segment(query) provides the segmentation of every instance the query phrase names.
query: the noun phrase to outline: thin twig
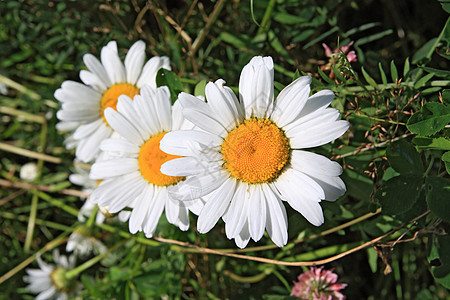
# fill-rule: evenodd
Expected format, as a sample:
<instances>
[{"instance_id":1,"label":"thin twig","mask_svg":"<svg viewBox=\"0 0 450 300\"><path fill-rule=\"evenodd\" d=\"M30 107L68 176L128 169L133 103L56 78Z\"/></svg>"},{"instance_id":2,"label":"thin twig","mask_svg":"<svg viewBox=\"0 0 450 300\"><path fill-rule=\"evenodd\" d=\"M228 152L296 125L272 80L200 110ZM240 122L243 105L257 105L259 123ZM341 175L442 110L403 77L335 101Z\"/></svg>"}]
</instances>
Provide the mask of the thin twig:
<instances>
[{"instance_id":1,"label":"thin twig","mask_svg":"<svg viewBox=\"0 0 450 300\"><path fill-rule=\"evenodd\" d=\"M52 186L40 185L36 185L28 183L20 182L12 182L7 180L1 179L0 180L0 186L6 187L17 188L25 190L30 190L34 189L46 192L55 192L66 195L82 197L83 198L88 198L89 194L78 190L70 189L62 189L64 190L53 191L53 187Z\"/></svg>"},{"instance_id":2,"label":"thin twig","mask_svg":"<svg viewBox=\"0 0 450 300\"><path fill-rule=\"evenodd\" d=\"M406 138L407 137L412 135L412 133L408 133L390 140L385 141L381 143L373 145L369 145L365 148L359 149L352 152L347 153L333 157L335 160L342 158L359 154L359 153L371 150L375 148L382 147L389 143L395 142L395 141Z\"/></svg>"},{"instance_id":3,"label":"thin twig","mask_svg":"<svg viewBox=\"0 0 450 300\"><path fill-rule=\"evenodd\" d=\"M62 162L61 158L48 155L32 151L18 147L8 144L4 143L0 143L0 150L1 150L21 155L26 157L38 159L49 162L58 164Z\"/></svg>"},{"instance_id":4,"label":"thin twig","mask_svg":"<svg viewBox=\"0 0 450 300\"><path fill-rule=\"evenodd\" d=\"M369 246L372 246L383 239L391 235L397 231L427 215L431 211L427 211L419 216L404 224L378 237L351 249L341 253L325 259L313 261L305 261L289 262L253 256L230 253L226 253L211 249L198 246L188 243L175 240L167 239L160 237L153 237L154 240L165 243L177 245L186 248L196 249L201 253L211 254L236 258L270 264L290 266L292 267L321 265L329 263L356 252L361 250Z\"/></svg>"}]
</instances>

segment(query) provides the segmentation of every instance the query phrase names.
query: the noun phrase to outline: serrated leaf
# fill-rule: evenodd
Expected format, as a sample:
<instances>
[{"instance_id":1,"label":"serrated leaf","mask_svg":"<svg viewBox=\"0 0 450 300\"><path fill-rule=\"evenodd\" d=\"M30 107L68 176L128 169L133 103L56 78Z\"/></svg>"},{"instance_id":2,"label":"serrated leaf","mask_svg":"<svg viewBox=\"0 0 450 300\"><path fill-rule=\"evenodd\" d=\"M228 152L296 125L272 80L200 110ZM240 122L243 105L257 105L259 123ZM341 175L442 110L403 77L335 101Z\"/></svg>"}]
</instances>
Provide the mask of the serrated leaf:
<instances>
[{"instance_id":1,"label":"serrated leaf","mask_svg":"<svg viewBox=\"0 0 450 300\"><path fill-rule=\"evenodd\" d=\"M396 215L405 212L413 206L420 194L420 191L423 180L421 176L401 175L390 179L385 183L375 192L375 197L381 205L383 214Z\"/></svg>"},{"instance_id":2,"label":"serrated leaf","mask_svg":"<svg viewBox=\"0 0 450 300\"><path fill-rule=\"evenodd\" d=\"M442 96L444 104L450 105L450 89L446 89L442 92Z\"/></svg>"},{"instance_id":3,"label":"serrated leaf","mask_svg":"<svg viewBox=\"0 0 450 300\"><path fill-rule=\"evenodd\" d=\"M396 82L398 78L398 73L397 68L393 60L392 60L390 64L391 77L393 82Z\"/></svg>"},{"instance_id":4,"label":"serrated leaf","mask_svg":"<svg viewBox=\"0 0 450 300\"><path fill-rule=\"evenodd\" d=\"M414 84L414 88L417 89L421 87L433 77L434 75L435 74L431 73L421 78Z\"/></svg>"},{"instance_id":5,"label":"serrated leaf","mask_svg":"<svg viewBox=\"0 0 450 300\"><path fill-rule=\"evenodd\" d=\"M173 102L178 98L178 94L183 91L183 87L181 82L178 77L175 73L169 70L162 68L158 70L156 78L156 83L158 87L162 86L166 86L169 88L171 96L172 102Z\"/></svg>"},{"instance_id":6,"label":"serrated leaf","mask_svg":"<svg viewBox=\"0 0 450 300\"><path fill-rule=\"evenodd\" d=\"M441 159L444 163L448 174L450 174L450 151L445 152L442 156Z\"/></svg>"},{"instance_id":7,"label":"serrated leaf","mask_svg":"<svg viewBox=\"0 0 450 300\"><path fill-rule=\"evenodd\" d=\"M195 87L194 91L194 95L197 96L201 96L205 97L205 87L207 83L207 80L201 80Z\"/></svg>"},{"instance_id":8,"label":"serrated leaf","mask_svg":"<svg viewBox=\"0 0 450 300\"><path fill-rule=\"evenodd\" d=\"M448 178L438 177L427 177L426 182L426 199L429 209L437 216L445 221L450 222L450 182Z\"/></svg>"},{"instance_id":9,"label":"serrated leaf","mask_svg":"<svg viewBox=\"0 0 450 300\"><path fill-rule=\"evenodd\" d=\"M376 89L378 88L378 86L375 80L371 77L370 76L365 70L363 66L361 69L361 70L364 77L367 82Z\"/></svg>"},{"instance_id":10,"label":"serrated leaf","mask_svg":"<svg viewBox=\"0 0 450 300\"><path fill-rule=\"evenodd\" d=\"M382 82L385 86L387 83L387 78L385 73L382 67L382 65L380 61L378 65L380 73L380 74L382 81Z\"/></svg>"},{"instance_id":11,"label":"serrated leaf","mask_svg":"<svg viewBox=\"0 0 450 300\"><path fill-rule=\"evenodd\" d=\"M443 137L436 138L424 137L423 137L418 136L413 139L413 142L417 145L419 149L429 149L446 150L450 150L450 140Z\"/></svg>"},{"instance_id":12,"label":"serrated leaf","mask_svg":"<svg viewBox=\"0 0 450 300\"><path fill-rule=\"evenodd\" d=\"M410 118L407 123L407 128L412 132L421 135L425 136L429 136L434 134L443 129L450 121L450 107L438 102L429 102L424 105L419 112L414 113Z\"/></svg>"},{"instance_id":13,"label":"serrated leaf","mask_svg":"<svg viewBox=\"0 0 450 300\"><path fill-rule=\"evenodd\" d=\"M420 155L412 144L403 140L401 140L392 144L387 150L387 158L391 167L396 171L402 174L414 174L421 175L424 171L422 161Z\"/></svg>"}]
</instances>

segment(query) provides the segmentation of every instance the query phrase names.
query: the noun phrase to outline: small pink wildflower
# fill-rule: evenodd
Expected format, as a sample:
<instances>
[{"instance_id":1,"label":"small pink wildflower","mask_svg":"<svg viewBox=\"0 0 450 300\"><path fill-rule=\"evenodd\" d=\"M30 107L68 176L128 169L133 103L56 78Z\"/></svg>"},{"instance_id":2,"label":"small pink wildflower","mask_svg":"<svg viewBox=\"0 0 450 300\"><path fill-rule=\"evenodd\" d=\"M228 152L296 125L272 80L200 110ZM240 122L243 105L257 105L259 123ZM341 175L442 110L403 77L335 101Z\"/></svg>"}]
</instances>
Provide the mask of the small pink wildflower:
<instances>
[{"instance_id":1,"label":"small pink wildflower","mask_svg":"<svg viewBox=\"0 0 450 300\"><path fill-rule=\"evenodd\" d=\"M329 58L329 62L325 65L323 65L319 68L323 71L330 71L329 76L331 79L335 79L335 75L333 71L331 66L334 66L338 64L340 60L338 55L335 55L342 52L342 53L346 54L346 57L348 61L348 63L355 62L357 61L357 56L354 50L350 51L349 50L351 46L352 46L354 42L352 40L349 44L342 46L339 48L337 48L332 51L330 47L324 43L321 45L324 47L325 51L325 55Z\"/></svg>"},{"instance_id":2,"label":"small pink wildflower","mask_svg":"<svg viewBox=\"0 0 450 300\"><path fill-rule=\"evenodd\" d=\"M348 285L344 283L337 283L338 275L329 270L323 270L323 267L317 268L311 267L309 271L303 273L298 276L298 282L294 282L294 286L290 295L301 299L310 300L342 300L346 298L340 291Z\"/></svg>"},{"instance_id":3,"label":"small pink wildflower","mask_svg":"<svg viewBox=\"0 0 450 300\"><path fill-rule=\"evenodd\" d=\"M353 50L349 52L350 47L352 46L354 42L352 41L347 45L341 46L339 50L339 48L334 49L333 53L327 44L323 43L322 46L323 46L325 50L325 54L327 57L331 57L331 54L334 53L340 53L341 51L345 54L347 54L347 58L350 63L352 62L356 62L357 60L357 56L354 50Z\"/></svg>"}]
</instances>

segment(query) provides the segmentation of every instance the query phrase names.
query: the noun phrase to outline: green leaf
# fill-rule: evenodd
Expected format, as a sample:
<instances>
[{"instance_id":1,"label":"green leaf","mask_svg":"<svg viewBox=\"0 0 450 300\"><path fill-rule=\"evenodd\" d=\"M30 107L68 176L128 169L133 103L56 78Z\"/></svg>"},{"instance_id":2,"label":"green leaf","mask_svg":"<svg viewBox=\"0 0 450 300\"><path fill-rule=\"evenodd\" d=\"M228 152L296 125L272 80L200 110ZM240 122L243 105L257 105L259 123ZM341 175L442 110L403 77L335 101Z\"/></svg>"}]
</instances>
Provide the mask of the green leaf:
<instances>
[{"instance_id":1,"label":"green leaf","mask_svg":"<svg viewBox=\"0 0 450 300\"><path fill-rule=\"evenodd\" d=\"M333 72L338 80L344 83L346 82L345 78L343 77L337 68L333 65L332 64L332 68Z\"/></svg>"},{"instance_id":2,"label":"green leaf","mask_svg":"<svg viewBox=\"0 0 450 300\"><path fill-rule=\"evenodd\" d=\"M378 86L375 80L371 77L370 76L365 70L363 66L361 69L361 70L364 77L367 82L376 89L378 88Z\"/></svg>"},{"instance_id":3,"label":"green leaf","mask_svg":"<svg viewBox=\"0 0 450 300\"><path fill-rule=\"evenodd\" d=\"M433 77L434 75L435 74L431 73L421 78L414 84L414 88L417 89L421 87Z\"/></svg>"},{"instance_id":4,"label":"green leaf","mask_svg":"<svg viewBox=\"0 0 450 300\"><path fill-rule=\"evenodd\" d=\"M420 194L420 191L423 180L421 176L401 175L390 179L385 183L375 192L375 198L378 200L382 207L382 211L384 214L393 215L401 214L409 209L413 206Z\"/></svg>"},{"instance_id":5,"label":"green leaf","mask_svg":"<svg viewBox=\"0 0 450 300\"><path fill-rule=\"evenodd\" d=\"M205 87L207 83L207 80L201 80L195 87L194 91L194 95L197 96L201 96L205 97Z\"/></svg>"},{"instance_id":6,"label":"green leaf","mask_svg":"<svg viewBox=\"0 0 450 300\"><path fill-rule=\"evenodd\" d=\"M387 78L385 73L382 67L382 65L380 61L378 65L382 81L382 82L385 86L387 83Z\"/></svg>"},{"instance_id":7,"label":"green leaf","mask_svg":"<svg viewBox=\"0 0 450 300\"><path fill-rule=\"evenodd\" d=\"M298 68L297 70L296 68L296 70L292 78L292 81L294 81L300 77L301 75Z\"/></svg>"},{"instance_id":8,"label":"green leaf","mask_svg":"<svg viewBox=\"0 0 450 300\"><path fill-rule=\"evenodd\" d=\"M450 105L450 89L445 89L442 93L443 102L448 105Z\"/></svg>"},{"instance_id":9,"label":"green leaf","mask_svg":"<svg viewBox=\"0 0 450 300\"><path fill-rule=\"evenodd\" d=\"M450 71L446 70L442 70L429 67L420 67L420 68L429 73L432 73L439 77L442 77L446 78L450 77Z\"/></svg>"},{"instance_id":10,"label":"green leaf","mask_svg":"<svg viewBox=\"0 0 450 300\"><path fill-rule=\"evenodd\" d=\"M279 12L274 15L273 19L278 22L282 24L287 24L292 25L307 22L305 21L309 21L307 19L297 16L282 12Z\"/></svg>"},{"instance_id":11,"label":"green leaf","mask_svg":"<svg viewBox=\"0 0 450 300\"><path fill-rule=\"evenodd\" d=\"M441 236L437 236L436 240L429 239L428 250L428 254L427 258L431 265L431 272L437 282L438 282L448 289L450 289L450 235L442 235Z\"/></svg>"},{"instance_id":12,"label":"green leaf","mask_svg":"<svg viewBox=\"0 0 450 300\"><path fill-rule=\"evenodd\" d=\"M436 138L424 137L423 137L418 136L413 139L413 142L417 145L419 149L431 149L446 150L450 150L450 140L443 137Z\"/></svg>"},{"instance_id":13,"label":"green leaf","mask_svg":"<svg viewBox=\"0 0 450 300\"><path fill-rule=\"evenodd\" d=\"M319 69L321 68L318 68L318 72L321 77L327 82L330 84L335 85L335 82L331 79L321 70Z\"/></svg>"},{"instance_id":14,"label":"green leaf","mask_svg":"<svg viewBox=\"0 0 450 300\"><path fill-rule=\"evenodd\" d=\"M406 58L404 66L403 76L406 77L408 74L410 70L410 67L409 58Z\"/></svg>"},{"instance_id":15,"label":"green leaf","mask_svg":"<svg viewBox=\"0 0 450 300\"><path fill-rule=\"evenodd\" d=\"M413 55L412 62L414 64L424 63L428 62L430 58L428 57L434 50L438 38L433 38L427 42Z\"/></svg>"},{"instance_id":16,"label":"green leaf","mask_svg":"<svg viewBox=\"0 0 450 300\"><path fill-rule=\"evenodd\" d=\"M414 174L421 175L424 171L422 161L420 155L412 144L403 140L401 140L392 144L387 150L387 158L390 164L393 169L401 174Z\"/></svg>"},{"instance_id":17,"label":"green leaf","mask_svg":"<svg viewBox=\"0 0 450 300\"><path fill-rule=\"evenodd\" d=\"M407 128L412 132L421 135L425 136L429 136L434 134L443 129L450 121L450 107L438 102L429 102L424 105L419 112L414 113L410 118L407 123Z\"/></svg>"},{"instance_id":18,"label":"green leaf","mask_svg":"<svg viewBox=\"0 0 450 300\"><path fill-rule=\"evenodd\" d=\"M445 152L442 156L441 159L444 163L448 174L450 174L450 151Z\"/></svg>"},{"instance_id":19,"label":"green leaf","mask_svg":"<svg viewBox=\"0 0 450 300\"><path fill-rule=\"evenodd\" d=\"M178 77L175 73L169 70L162 68L160 70L159 68L156 78L156 83L158 87L162 86L166 86L169 88L172 102L173 102L178 98L178 94L183 91L183 87L181 82Z\"/></svg>"},{"instance_id":20,"label":"green leaf","mask_svg":"<svg viewBox=\"0 0 450 300\"><path fill-rule=\"evenodd\" d=\"M296 36L292 39L292 43L294 43L301 42L305 40L311 36L316 32L314 29L305 29L307 30L303 30L300 34Z\"/></svg>"},{"instance_id":21,"label":"green leaf","mask_svg":"<svg viewBox=\"0 0 450 300\"><path fill-rule=\"evenodd\" d=\"M426 182L426 199L429 209L437 216L445 221L450 222L450 183L449 179L441 177L427 177Z\"/></svg>"},{"instance_id":22,"label":"green leaf","mask_svg":"<svg viewBox=\"0 0 450 300\"><path fill-rule=\"evenodd\" d=\"M396 82L398 78L398 73L397 68L393 60L392 60L390 64L391 77L393 82Z\"/></svg>"}]
</instances>

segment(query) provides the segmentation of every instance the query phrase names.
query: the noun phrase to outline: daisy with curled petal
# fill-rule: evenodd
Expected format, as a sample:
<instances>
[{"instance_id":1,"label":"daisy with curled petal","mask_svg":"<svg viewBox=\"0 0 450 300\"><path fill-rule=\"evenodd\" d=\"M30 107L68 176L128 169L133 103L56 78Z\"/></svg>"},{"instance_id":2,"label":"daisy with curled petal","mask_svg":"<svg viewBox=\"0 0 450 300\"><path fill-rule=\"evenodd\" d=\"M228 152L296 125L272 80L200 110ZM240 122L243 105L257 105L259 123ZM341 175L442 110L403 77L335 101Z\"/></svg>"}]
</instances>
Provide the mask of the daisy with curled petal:
<instances>
[{"instance_id":1,"label":"daisy with curled petal","mask_svg":"<svg viewBox=\"0 0 450 300\"><path fill-rule=\"evenodd\" d=\"M105 153L108 158L103 160L97 160L92 166L90 175L91 179L103 180L91 195L91 200L102 206L109 206L109 213L115 213L127 207L132 208L129 223L129 229L132 234L142 230L147 237L152 237L160 217L164 210L168 221L185 231L189 226L188 208L169 198L168 193L168 188L180 183L185 178L179 176L175 177L167 176L160 172L160 166L165 162L178 157L162 152L159 147L159 142L167 132L176 129L193 129L192 123L184 121L178 102L172 108L169 90L166 86L157 88L155 92L151 87L144 86L141 90L141 95L135 96L133 100L127 96L120 96L117 106L117 111L110 108L105 110L106 119L110 125L123 138L111 138L103 141L100 147Z\"/></svg>"},{"instance_id":2,"label":"daisy with curled petal","mask_svg":"<svg viewBox=\"0 0 450 300\"><path fill-rule=\"evenodd\" d=\"M246 246L250 238L257 242L266 230L275 244L281 247L287 243L287 216L282 200L299 212L311 223L319 227L324 221L320 200L333 201L345 193L345 185L339 177L342 171L341 165L315 153L300 150L326 144L341 136L349 127L348 121L339 120L339 110L327 108L335 95L329 90L323 90L309 97L311 77L307 76L301 77L282 90L274 102L273 62L271 57L255 57L243 68L239 84L240 102L229 88L224 86L224 80L206 84L206 103L186 93L181 93L179 97L184 116L204 131L174 131L165 135L160 144L161 149L168 154L185 156L162 164L161 172L171 176L191 175L188 179L171 188L169 194L173 199L190 200L194 197L200 197L205 203L199 214L197 228L200 233L205 233L212 229L220 218L224 220L227 237L234 240L239 248Z\"/></svg>"},{"instance_id":3,"label":"daisy with curled petal","mask_svg":"<svg viewBox=\"0 0 450 300\"><path fill-rule=\"evenodd\" d=\"M76 292L79 286L75 279L69 280L65 277L65 273L69 270L73 269L75 265L75 256L67 257L59 254L59 252L56 248L53 252L53 258L56 265L48 264L42 260L39 254L36 258L40 269L26 269L27 276L23 277L24 281L29 284L26 288L31 292L37 294L36 299L38 300L53 299L63 300L68 299L70 295Z\"/></svg>"},{"instance_id":4,"label":"daisy with curled petal","mask_svg":"<svg viewBox=\"0 0 450 300\"><path fill-rule=\"evenodd\" d=\"M62 103L62 108L57 112L57 116L60 121L57 125L57 129L64 131L76 130L66 141L66 147L71 148L76 147L76 157L83 162L90 162L97 156L101 141L111 136L112 130L105 118L104 113L105 109L109 107L116 109L117 100L120 95L126 95L132 98L139 93L143 85L147 85L156 90L156 73L161 68L170 69L168 57L153 57L144 64L145 58L145 45L144 41L138 41L132 45L127 54L123 65L118 55L117 43L111 40L101 51L101 62L91 54L85 54L83 60L88 69L80 71L80 77L84 84L73 81L64 81L59 89L55 91L54 97Z\"/></svg>"}]
</instances>

